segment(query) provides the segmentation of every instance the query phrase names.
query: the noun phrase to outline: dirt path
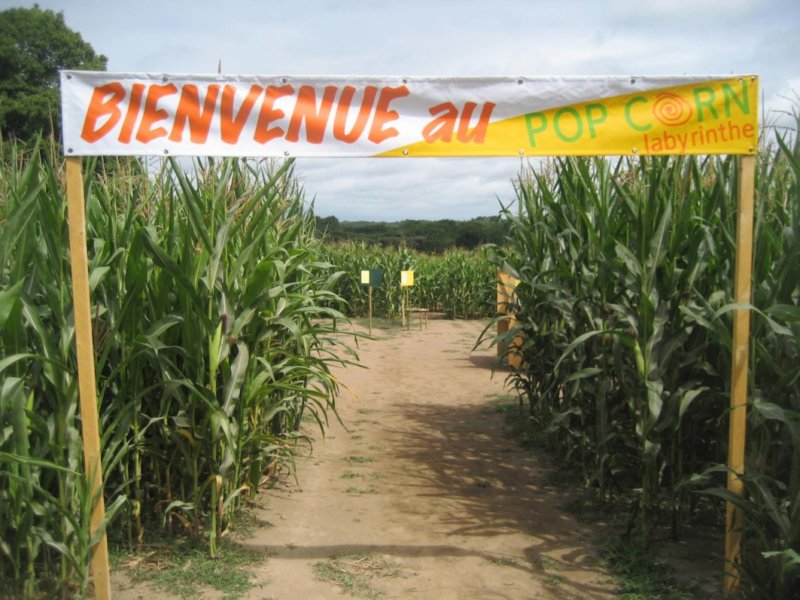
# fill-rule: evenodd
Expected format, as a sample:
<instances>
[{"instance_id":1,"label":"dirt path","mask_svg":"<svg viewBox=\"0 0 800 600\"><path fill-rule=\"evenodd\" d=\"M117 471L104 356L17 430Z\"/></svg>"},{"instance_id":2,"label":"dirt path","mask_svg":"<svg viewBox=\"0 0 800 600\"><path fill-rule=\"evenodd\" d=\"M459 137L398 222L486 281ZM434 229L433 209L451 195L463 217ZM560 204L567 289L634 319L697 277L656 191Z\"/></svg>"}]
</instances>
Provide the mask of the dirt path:
<instances>
[{"instance_id":1,"label":"dirt path","mask_svg":"<svg viewBox=\"0 0 800 600\"><path fill-rule=\"evenodd\" d=\"M379 339L361 342L359 353L366 370L353 367L336 371L345 388L337 405L347 429L335 422L323 440L317 432L313 455L298 460L299 487L292 480L262 494L265 507L256 516L267 524L242 543L267 555L267 561L255 567L254 587L245 599L303 600L351 597L331 577L366 597L394 599L612 599L613 585L597 565L591 542L593 531L557 508L568 499L542 484L543 473L535 458L504 433L503 417L486 406L504 392L502 371L492 377L493 347L470 352L483 323L431 319L427 329L372 330Z\"/></svg>"},{"instance_id":2,"label":"dirt path","mask_svg":"<svg viewBox=\"0 0 800 600\"><path fill-rule=\"evenodd\" d=\"M532 456L503 434L502 416L486 410L491 398L503 393L503 372L492 375L493 348L470 352L483 323L431 319L428 329L373 331L380 339L361 343L360 356L367 369L347 368L338 375L347 388L339 402L340 415L350 431L334 424L324 440L317 440L312 457L299 461L300 488L292 485L268 492L267 510L260 516L275 526L259 530L247 545L266 548L270 557L259 578L265 584L247 597L279 600L347 597L336 583L315 579L315 572L341 575L346 584L364 582L387 598L452 599L610 598L613 587L596 566L587 541L592 533L557 508L565 499L540 486L541 472ZM351 555L332 563L332 556Z\"/></svg>"}]
</instances>

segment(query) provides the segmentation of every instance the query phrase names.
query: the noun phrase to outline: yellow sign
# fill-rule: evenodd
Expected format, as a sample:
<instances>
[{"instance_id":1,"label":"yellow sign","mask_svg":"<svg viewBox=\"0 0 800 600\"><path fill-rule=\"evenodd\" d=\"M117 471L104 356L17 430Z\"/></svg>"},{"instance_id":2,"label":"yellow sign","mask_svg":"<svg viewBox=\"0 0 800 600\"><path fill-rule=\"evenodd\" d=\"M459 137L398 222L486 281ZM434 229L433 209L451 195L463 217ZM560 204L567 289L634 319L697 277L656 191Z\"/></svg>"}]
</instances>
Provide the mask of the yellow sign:
<instances>
[{"instance_id":1,"label":"yellow sign","mask_svg":"<svg viewBox=\"0 0 800 600\"><path fill-rule=\"evenodd\" d=\"M407 271L401 271L401 287L410 287L414 286L414 271L411 270Z\"/></svg>"},{"instance_id":2,"label":"yellow sign","mask_svg":"<svg viewBox=\"0 0 800 600\"><path fill-rule=\"evenodd\" d=\"M389 152L385 156L404 156L505 155L512 148L520 155L552 156L557 155L637 155L724 154L756 154L758 126L758 81L755 75L702 82L593 99L587 102L561 105L489 123L484 128L481 145L451 137L444 129L432 130L426 139L415 144Z\"/></svg>"},{"instance_id":3,"label":"yellow sign","mask_svg":"<svg viewBox=\"0 0 800 600\"><path fill-rule=\"evenodd\" d=\"M364 285L368 285L370 282L370 271L368 270L362 270L361 273L361 284Z\"/></svg>"}]
</instances>

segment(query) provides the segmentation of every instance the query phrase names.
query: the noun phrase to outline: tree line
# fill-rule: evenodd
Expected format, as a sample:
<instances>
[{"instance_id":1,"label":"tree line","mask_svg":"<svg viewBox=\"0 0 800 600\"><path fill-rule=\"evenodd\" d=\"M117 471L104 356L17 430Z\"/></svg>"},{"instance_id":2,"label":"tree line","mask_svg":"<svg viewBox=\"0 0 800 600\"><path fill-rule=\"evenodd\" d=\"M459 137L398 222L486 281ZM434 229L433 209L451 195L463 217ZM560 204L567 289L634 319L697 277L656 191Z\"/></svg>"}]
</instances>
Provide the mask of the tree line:
<instances>
[{"instance_id":1,"label":"tree line","mask_svg":"<svg viewBox=\"0 0 800 600\"><path fill-rule=\"evenodd\" d=\"M394 247L405 247L426 253L439 253L451 248L472 249L487 243L502 244L508 232L508 223L497 216L479 217L464 221L456 221L451 219L437 220L405 220L397 222L343 221L334 216L316 218L316 228L318 237L332 241L352 241Z\"/></svg>"}]
</instances>

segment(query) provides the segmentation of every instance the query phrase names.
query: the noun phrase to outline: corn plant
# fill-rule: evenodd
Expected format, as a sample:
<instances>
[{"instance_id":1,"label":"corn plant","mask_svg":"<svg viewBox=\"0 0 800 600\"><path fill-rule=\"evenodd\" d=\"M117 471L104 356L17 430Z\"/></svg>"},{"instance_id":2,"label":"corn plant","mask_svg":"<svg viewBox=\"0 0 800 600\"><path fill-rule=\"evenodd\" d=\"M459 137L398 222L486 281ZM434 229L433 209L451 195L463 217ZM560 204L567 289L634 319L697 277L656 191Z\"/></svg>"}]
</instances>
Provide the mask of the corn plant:
<instances>
[{"instance_id":1,"label":"corn plant","mask_svg":"<svg viewBox=\"0 0 800 600\"><path fill-rule=\"evenodd\" d=\"M759 170L758 187L759 209L757 213L753 301L755 313L753 327L753 379L750 406L745 492L742 497L732 497L719 487L712 492L739 505L745 518L745 547L741 567L748 594L755 598L797 598L800 588L800 267L800 146L795 132L793 137L776 136L774 146L767 149L770 160L763 160Z\"/></svg>"},{"instance_id":2,"label":"corn plant","mask_svg":"<svg viewBox=\"0 0 800 600\"><path fill-rule=\"evenodd\" d=\"M3 161L0 170L0 588L14 596L33 597L46 588L52 596L69 596L86 587L92 540L89 531L89 519L93 505L89 484L82 475L83 464L73 346L74 340L67 245L67 228L61 181L63 174L52 149L41 146L27 150L8 144L2 150ZM123 506L125 498L119 495L108 507L106 525Z\"/></svg>"},{"instance_id":3,"label":"corn plant","mask_svg":"<svg viewBox=\"0 0 800 600\"><path fill-rule=\"evenodd\" d=\"M732 290L735 247L737 166L734 159L706 157L612 159L558 159L542 169L522 172L516 183L520 212L503 211L512 228L507 247L494 249L493 262L521 280L510 307L519 323L504 335L506 345L522 332L524 365L509 378L526 402L541 439L582 471L586 485L595 488L603 498L629 504L628 536L637 544L649 545L655 527L667 524L676 538L709 495L731 499L719 486L698 495L698 486L718 480L727 452L726 427L730 380ZM798 587L800 516L798 485L798 321L800 282L798 278L798 155L796 136L763 148L757 174L757 213L753 294L754 318L746 495L735 499L745 511L747 541L742 568L747 586L768 596L790 598Z\"/></svg>"},{"instance_id":4,"label":"corn plant","mask_svg":"<svg viewBox=\"0 0 800 600\"><path fill-rule=\"evenodd\" d=\"M332 291L337 277L315 251L312 214L306 210L290 162L279 164L226 160L197 163L192 174L173 161L152 177L136 161L86 165L85 187L93 321L106 493L112 542L139 545L167 530L192 536L216 553L219 539L243 497L256 492L263 478L282 468L290 469L303 415L310 415L324 428L338 388L329 366L349 356L331 324L343 316L327 306L339 301ZM39 148L29 153L7 147L1 173L0 300L0 501L0 582L16 594L31 597L46 587L51 593L69 595L86 587L91 540L87 532L92 503L82 471L69 268L62 162Z\"/></svg>"},{"instance_id":5,"label":"corn plant","mask_svg":"<svg viewBox=\"0 0 800 600\"><path fill-rule=\"evenodd\" d=\"M489 261L487 249L468 251L453 249L438 255L430 255L403 248L397 249L351 242L340 242L333 244L324 244L323 255L341 274L335 290L343 302L336 308L354 316L364 316L367 312L368 289L360 284L360 271L379 267L384 272L384 284L373 289L373 309L375 314L389 318L397 318L401 313L402 291L399 286L401 270L415 270L415 284L409 291L411 304L443 312L450 318L477 318L491 316L494 311L494 267Z\"/></svg>"}]
</instances>

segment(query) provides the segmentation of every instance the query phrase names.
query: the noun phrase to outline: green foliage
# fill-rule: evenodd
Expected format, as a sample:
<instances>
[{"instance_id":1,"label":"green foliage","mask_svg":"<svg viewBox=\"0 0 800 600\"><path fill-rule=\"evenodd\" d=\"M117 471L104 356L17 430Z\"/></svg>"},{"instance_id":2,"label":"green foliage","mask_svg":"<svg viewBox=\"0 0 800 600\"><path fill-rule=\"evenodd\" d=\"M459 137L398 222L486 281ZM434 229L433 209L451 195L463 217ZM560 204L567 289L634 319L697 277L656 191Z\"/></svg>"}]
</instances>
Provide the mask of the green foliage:
<instances>
[{"instance_id":1,"label":"green foliage","mask_svg":"<svg viewBox=\"0 0 800 600\"><path fill-rule=\"evenodd\" d=\"M312 215L306 211L290 163L250 163L228 160L198 164L190 176L173 162L152 179L132 162L123 163L105 178L87 164L85 182L90 283L108 520L119 516L109 532L116 541L135 547L164 530L191 537L216 556L221 538L243 497L254 494L263 478L279 469L290 469L302 419L308 414L323 428L338 388L329 366L344 350L330 324L343 315L321 305L338 301L331 291L336 278L315 253ZM74 332L62 160L37 149L27 153L12 145L9 160L0 167L0 452L0 587L29 598L45 587L55 595L85 588L91 540L87 525L92 503L84 477L75 369Z\"/></svg>"},{"instance_id":2,"label":"green foliage","mask_svg":"<svg viewBox=\"0 0 800 600\"><path fill-rule=\"evenodd\" d=\"M325 244L321 252L340 273L334 291L343 300L336 308L352 316L365 316L368 312L368 288L360 283L360 271L377 268L383 270L384 284L373 288L373 315L396 319L401 315L403 292L399 286L401 270L415 270L414 285L408 291L410 305L446 313L449 318L477 318L491 316L495 313L496 294L495 287L495 267L489 262L489 251L482 248L471 251L452 249L437 255L430 255L403 247L398 249L352 242L343 242L335 244Z\"/></svg>"},{"instance_id":3,"label":"green foliage","mask_svg":"<svg viewBox=\"0 0 800 600\"><path fill-rule=\"evenodd\" d=\"M518 214L505 213L512 229L508 247L497 249L495 263L520 279L512 309L520 323L505 335L506 343L522 332L524 366L509 377L527 403L530 416L541 440L578 466L585 484L597 490L601 499L630 499L629 537L638 545L647 546L656 525L669 523L676 538L698 509L698 485L724 485L723 474L708 467L727 462L727 410L730 392L732 284L735 249L737 166L734 159L677 157L610 160L573 158L557 160L544 171L523 173L516 185L523 210ZM800 589L800 566L792 559L800 549L800 295L800 147L780 141L762 150L757 173L757 214L754 258L752 347L746 497L737 501L745 511L747 541L742 569L748 586L774 598L791 598L791 589ZM726 497L723 489L707 492Z\"/></svg>"},{"instance_id":4,"label":"green foliage","mask_svg":"<svg viewBox=\"0 0 800 600\"><path fill-rule=\"evenodd\" d=\"M603 551L603 561L608 569L619 580L620 588L617 594L624 600L693 600L696 596L679 584L675 576L670 568L639 548L621 543L614 543L605 547Z\"/></svg>"},{"instance_id":5,"label":"green foliage","mask_svg":"<svg viewBox=\"0 0 800 600\"><path fill-rule=\"evenodd\" d=\"M315 578L321 581L326 581L336 583L344 593L357 598L376 599L383 597L383 593L371 586L372 581L377 578L388 578L401 577L403 573L398 564L372 555L360 554L348 554L334 556L324 563L315 563L313 567Z\"/></svg>"},{"instance_id":6,"label":"green foliage","mask_svg":"<svg viewBox=\"0 0 800 600\"><path fill-rule=\"evenodd\" d=\"M443 220L434 221L408 220L390 223L384 222L340 221L335 217L317 218L316 224L318 235L329 241L340 241L363 242L369 245L380 245L397 248L402 247L425 253L440 253L453 248L473 249L483 244L501 244L508 231L508 223L498 217L478 217L467 221Z\"/></svg>"},{"instance_id":7,"label":"green foliage","mask_svg":"<svg viewBox=\"0 0 800 600\"><path fill-rule=\"evenodd\" d=\"M0 131L4 137L31 140L41 133L48 135L52 132L59 140L60 124L59 69L105 70L107 61L105 56L96 54L90 45L66 25L63 14L41 9L35 5L32 9L14 8L0 12Z\"/></svg>"},{"instance_id":8,"label":"green foliage","mask_svg":"<svg viewBox=\"0 0 800 600\"><path fill-rule=\"evenodd\" d=\"M134 581L150 581L166 592L177 595L187 600L199 597L210 589L220 592L225 599L232 600L240 597L254 587L251 581L250 567L263 562L265 557L259 553L246 550L232 543L224 543L221 557L210 558L204 548L188 546L177 542L176 546L157 550L158 561L156 566L151 566L146 559L131 571Z\"/></svg>"}]
</instances>

